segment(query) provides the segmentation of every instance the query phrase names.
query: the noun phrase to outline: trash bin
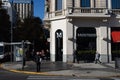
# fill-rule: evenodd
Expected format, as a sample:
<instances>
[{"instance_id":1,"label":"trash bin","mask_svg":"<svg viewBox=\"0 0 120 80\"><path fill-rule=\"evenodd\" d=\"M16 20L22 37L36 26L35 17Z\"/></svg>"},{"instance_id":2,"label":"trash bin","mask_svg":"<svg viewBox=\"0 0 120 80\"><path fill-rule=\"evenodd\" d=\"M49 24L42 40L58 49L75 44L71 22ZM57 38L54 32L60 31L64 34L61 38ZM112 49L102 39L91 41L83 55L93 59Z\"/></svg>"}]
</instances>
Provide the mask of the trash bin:
<instances>
[{"instance_id":1,"label":"trash bin","mask_svg":"<svg viewBox=\"0 0 120 80\"><path fill-rule=\"evenodd\" d=\"M115 68L118 69L119 68L120 70L120 58L115 58Z\"/></svg>"}]
</instances>

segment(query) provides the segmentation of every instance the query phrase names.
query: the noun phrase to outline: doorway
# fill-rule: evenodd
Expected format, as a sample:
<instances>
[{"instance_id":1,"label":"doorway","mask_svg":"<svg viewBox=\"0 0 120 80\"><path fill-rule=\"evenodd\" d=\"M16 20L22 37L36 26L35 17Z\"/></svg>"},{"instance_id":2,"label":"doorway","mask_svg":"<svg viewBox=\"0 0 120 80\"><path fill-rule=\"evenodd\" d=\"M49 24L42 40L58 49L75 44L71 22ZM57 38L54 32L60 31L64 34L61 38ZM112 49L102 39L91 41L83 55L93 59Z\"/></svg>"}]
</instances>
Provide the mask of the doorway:
<instances>
[{"instance_id":1,"label":"doorway","mask_svg":"<svg viewBox=\"0 0 120 80\"><path fill-rule=\"evenodd\" d=\"M76 36L77 41L76 39L77 47L77 52L79 59L79 60L87 62L91 62L94 61L96 49L96 29L94 28L84 27L86 28L80 27L77 29Z\"/></svg>"},{"instance_id":2,"label":"doorway","mask_svg":"<svg viewBox=\"0 0 120 80\"><path fill-rule=\"evenodd\" d=\"M56 51L55 57L55 61L63 61L63 34L62 29L61 31L60 29L56 31L55 34L55 45L56 43L55 47L56 45L55 50L56 50L55 53Z\"/></svg>"}]
</instances>

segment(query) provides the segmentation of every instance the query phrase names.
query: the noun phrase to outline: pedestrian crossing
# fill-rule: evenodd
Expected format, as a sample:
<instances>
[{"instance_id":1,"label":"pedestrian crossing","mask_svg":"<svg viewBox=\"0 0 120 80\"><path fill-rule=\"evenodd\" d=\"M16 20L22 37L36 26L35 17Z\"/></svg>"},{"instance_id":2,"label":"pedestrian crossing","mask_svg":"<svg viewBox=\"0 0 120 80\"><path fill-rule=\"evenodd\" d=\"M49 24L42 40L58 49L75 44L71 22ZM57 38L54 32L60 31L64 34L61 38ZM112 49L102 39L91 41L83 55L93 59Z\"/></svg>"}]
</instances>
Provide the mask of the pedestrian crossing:
<instances>
[{"instance_id":1,"label":"pedestrian crossing","mask_svg":"<svg viewBox=\"0 0 120 80\"><path fill-rule=\"evenodd\" d=\"M81 78L69 77L65 77L61 76L63 77L59 76L43 76L37 75L39 76L34 75L36 76L29 76L28 75L27 80L120 80L119 78L108 79L104 78L106 79L101 78L103 79L95 78L89 78L91 79L85 78Z\"/></svg>"}]
</instances>

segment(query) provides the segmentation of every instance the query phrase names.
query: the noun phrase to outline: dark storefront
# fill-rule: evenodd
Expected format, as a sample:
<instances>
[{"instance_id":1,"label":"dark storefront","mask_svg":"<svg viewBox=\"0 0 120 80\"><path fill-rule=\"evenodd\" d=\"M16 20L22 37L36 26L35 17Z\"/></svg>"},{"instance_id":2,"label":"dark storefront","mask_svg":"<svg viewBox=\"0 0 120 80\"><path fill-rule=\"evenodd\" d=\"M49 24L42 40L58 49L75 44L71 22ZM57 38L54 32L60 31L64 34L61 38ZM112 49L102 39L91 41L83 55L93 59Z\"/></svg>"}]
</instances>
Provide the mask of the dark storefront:
<instances>
[{"instance_id":1,"label":"dark storefront","mask_svg":"<svg viewBox=\"0 0 120 80\"><path fill-rule=\"evenodd\" d=\"M88 62L89 60L89 62L94 61L95 54L96 50L96 32L95 28L81 28L81 27L77 29L77 35L76 33L77 42L76 40L77 46L77 53L79 56L79 60L83 60Z\"/></svg>"}]
</instances>

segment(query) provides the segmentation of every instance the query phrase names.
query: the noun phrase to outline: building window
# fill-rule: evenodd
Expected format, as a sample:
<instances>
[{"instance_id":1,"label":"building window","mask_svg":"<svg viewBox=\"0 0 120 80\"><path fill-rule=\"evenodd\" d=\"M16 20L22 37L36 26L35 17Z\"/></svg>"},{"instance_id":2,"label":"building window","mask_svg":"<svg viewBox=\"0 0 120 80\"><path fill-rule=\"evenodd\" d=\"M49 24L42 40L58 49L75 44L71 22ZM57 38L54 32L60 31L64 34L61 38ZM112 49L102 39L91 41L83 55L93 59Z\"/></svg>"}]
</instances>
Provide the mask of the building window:
<instances>
[{"instance_id":1,"label":"building window","mask_svg":"<svg viewBox=\"0 0 120 80\"><path fill-rule=\"evenodd\" d=\"M81 6L82 7L90 7L90 0L81 0L81 4L80 2Z\"/></svg>"},{"instance_id":2,"label":"building window","mask_svg":"<svg viewBox=\"0 0 120 80\"><path fill-rule=\"evenodd\" d=\"M55 10L61 10L62 8L62 0L55 0Z\"/></svg>"},{"instance_id":3,"label":"building window","mask_svg":"<svg viewBox=\"0 0 120 80\"><path fill-rule=\"evenodd\" d=\"M120 0L112 0L112 9L120 9L120 5L118 4L120 4Z\"/></svg>"}]
</instances>

